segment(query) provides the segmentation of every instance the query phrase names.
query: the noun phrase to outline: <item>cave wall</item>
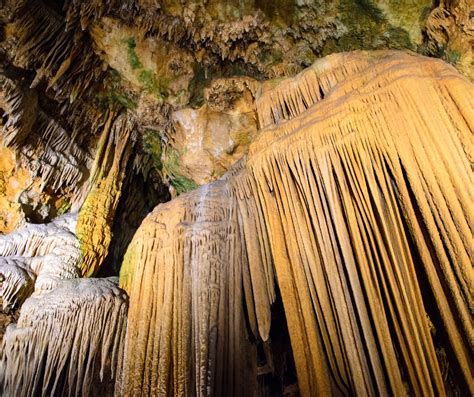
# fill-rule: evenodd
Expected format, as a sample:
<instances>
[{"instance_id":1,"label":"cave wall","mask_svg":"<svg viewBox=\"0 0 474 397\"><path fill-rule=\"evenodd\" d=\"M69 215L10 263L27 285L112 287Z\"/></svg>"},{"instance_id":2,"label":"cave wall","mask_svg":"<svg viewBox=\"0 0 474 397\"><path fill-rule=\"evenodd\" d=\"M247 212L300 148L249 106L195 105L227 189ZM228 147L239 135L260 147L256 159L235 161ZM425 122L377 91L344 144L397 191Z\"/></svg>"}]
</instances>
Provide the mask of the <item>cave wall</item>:
<instances>
[{"instance_id":1,"label":"cave wall","mask_svg":"<svg viewBox=\"0 0 474 397\"><path fill-rule=\"evenodd\" d=\"M472 224L469 212L472 118L472 7L468 1L309 0L245 1L198 0L188 1L4 0L0 2L0 234L0 296L4 312L18 323L9 327L2 343L0 387L5 391L22 390L27 394L119 394L230 394L287 395L472 394L471 321L472 280L470 276ZM100 326L84 336L90 361L77 363L83 382L67 357L82 336L67 333L83 321ZM67 339L71 350L61 350L51 334ZM16 354L35 351L30 368ZM42 305L42 299L58 302L66 295L69 305ZM108 350L112 330L119 329L113 350ZM120 289L112 278L121 273Z\"/></svg>"}]
</instances>

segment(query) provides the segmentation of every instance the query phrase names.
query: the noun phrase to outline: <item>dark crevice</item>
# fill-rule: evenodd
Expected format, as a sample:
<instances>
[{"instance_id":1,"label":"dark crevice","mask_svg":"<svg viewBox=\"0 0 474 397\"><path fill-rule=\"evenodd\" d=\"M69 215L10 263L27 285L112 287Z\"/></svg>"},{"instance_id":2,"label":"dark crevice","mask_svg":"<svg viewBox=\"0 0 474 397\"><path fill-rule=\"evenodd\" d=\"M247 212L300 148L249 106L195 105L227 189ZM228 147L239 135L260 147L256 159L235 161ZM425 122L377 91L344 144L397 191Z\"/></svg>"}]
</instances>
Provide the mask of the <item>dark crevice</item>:
<instances>
[{"instance_id":1,"label":"dark crevice","mask_svg":"<svg viewBox=\"0 0 474 397\"><path fill-rule=\"evenodd\" d=\"M279 396L296 397L299 395L295 364L283 304L279 290L277 290L277 295L271 311L272 315L271 327L269 340L265 342L260 341L257 343L258 365L258 395L262 397L275 397Z\"/></svg>"}]
</instances>

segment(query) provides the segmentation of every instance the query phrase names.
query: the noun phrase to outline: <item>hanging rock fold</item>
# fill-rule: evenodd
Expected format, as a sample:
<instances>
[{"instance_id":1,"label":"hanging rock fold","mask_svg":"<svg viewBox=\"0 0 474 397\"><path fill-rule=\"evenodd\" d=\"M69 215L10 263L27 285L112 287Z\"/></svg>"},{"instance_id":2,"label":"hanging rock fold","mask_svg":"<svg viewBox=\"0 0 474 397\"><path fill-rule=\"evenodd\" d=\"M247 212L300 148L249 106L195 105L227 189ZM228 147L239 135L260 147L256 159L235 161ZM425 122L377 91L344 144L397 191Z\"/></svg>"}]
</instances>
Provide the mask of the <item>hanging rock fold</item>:
<instances>
[{"instance_id":1,"label":"hanging rock fold","mask_svg":"<svg viewBox=\"0 0 474 397\"><path fill-rule=\"evenodd\" d=\"M288 325L301 395L444 395L449 392L446 371L438 355L443 351L460 386L473 393L472 330L472 177L473 85L441 61L395 52L359 52L328 56L294 78L270 88L263 87L256 103L261 129L246 158L223 178L156 208L145 220L129 246L121 273L121 285L131 297L121 389L123 395L243 395L254 378L255 361L250 355L254 338L266 341L271 327L270 309L275 297L275 284L280 291Z\"/></svg>"}]
</instances>

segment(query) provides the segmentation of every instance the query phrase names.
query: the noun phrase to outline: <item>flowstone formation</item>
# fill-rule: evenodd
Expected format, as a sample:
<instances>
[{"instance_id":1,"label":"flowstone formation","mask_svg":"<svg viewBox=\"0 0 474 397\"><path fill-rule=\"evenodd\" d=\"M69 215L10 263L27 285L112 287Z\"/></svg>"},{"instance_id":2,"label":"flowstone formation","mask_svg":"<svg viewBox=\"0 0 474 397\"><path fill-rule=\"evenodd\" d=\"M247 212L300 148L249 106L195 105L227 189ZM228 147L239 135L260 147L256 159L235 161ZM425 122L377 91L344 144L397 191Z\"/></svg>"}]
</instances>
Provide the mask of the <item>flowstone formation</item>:
<instances>
[{"instance_id":1,"label":"flowstone formation","mask_svg":"<svg viewBox=\"0 0 474 397\"><path fill-rule=\"evenodd\" d=\"M231 193L226 182L222 181L201 188L157 208L144 222L129 248L122 271L121 285L132 297L128 320L130 325L126 340L126 355L120 395L217 395L252 394L256 391L257 372L256 347L248 338L243 303L245 298L257 301L265 313L259 313L261 334L267 340L270 326L270 304L273 300L273 274L265 275L265 271L271 272L270 264L265 262L252 251L253 246L246 246L245 231L240 229L236 203L228 199ZM242 285L244 274L252 279L256 287L254 292L248 279L245 295ZM247 256L250 255L253 272L249 274ZM272 284L267 292L265 279Z\"/></svg>"},{"instance_id":2,"label":"flowstone formation","mask_svg":"<svg viewBox=\"0 0 474 397\"><path fill-rule=\"evenodd\" d=\"M52 291L38 295L34 295L24 303L17 323L8 327L2 346L2 360L0 364L0 385L3 395L13 396L50 395L97 395L98 390L94 388L107 378L114 378L118 360L122 356L121 346L126 324L127 298L123 291L117 287L117 279L84 279L64 280ZM114 385L101 387L110 394Z\"/></svg>"},{"instance_id":3,"label":"flowstone formation","mask_svg":"<svg viewBox=\"0 0 474 397\"><path fill-rule=\"evenodd\" d=\"M78 264L81 255L78 241L75 235L76 216L72 213L58 218L50 224L28 224L17 230L5 236L0 236L0 273L2 277L2 289L3 311L7 312L21 304L33 291L41 291L54 289L60 280L77 278L80 274Z\"/></svg>"},{"instance_id":4,"label":"flowstone formation","mask_svg":"<svg viewBox=\"0 0 474 397\"><path fill-rule=\"evenodd\" d=\"M472 7L468 1L316 0L125 0L0 0L0 396L139 396L221 396L430 395L465 396L474 394L473 374L472 183L473 152Z\"/></svg>"},{"instance_id":5,"label":"flowstone formation","mask_svg":"<svg viewBox=\"0 0 474 397\"><path fill-rule=\"evenodd\" d=\"M263 87L256 103L261 129L245 160L221 180L158 207L145 219L127 251L121 273L121 284L131 297L122 388L125 395L150 394L183 395L246 395L256 374L246 373L229 359L247 360L248 372L258 364L249 357L244 342L237 343L243 303L251 340L267 341L271 326L270 309L275 297L275 279L281 293L301 395L442 395L464 389L472 393L472 211L471 192L472 84L439 61L391 52L385 53L354 53L327 57L292 79L284 80L272 88ZM447 382L449 370L456 385Z\"/></svg>"}]
</instances>

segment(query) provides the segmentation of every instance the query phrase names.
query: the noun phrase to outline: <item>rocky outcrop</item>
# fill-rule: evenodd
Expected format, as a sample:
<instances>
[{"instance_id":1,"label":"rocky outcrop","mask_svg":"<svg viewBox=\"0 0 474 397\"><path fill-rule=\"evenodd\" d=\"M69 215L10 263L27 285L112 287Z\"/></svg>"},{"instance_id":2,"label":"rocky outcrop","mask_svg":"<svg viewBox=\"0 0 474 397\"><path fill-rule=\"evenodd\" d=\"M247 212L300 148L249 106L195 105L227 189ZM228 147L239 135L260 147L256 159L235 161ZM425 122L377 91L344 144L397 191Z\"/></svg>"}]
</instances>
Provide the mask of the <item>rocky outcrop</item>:
<instances>
[{"instance_id":1,"label":"rocky outcrop","mask_svg":"<svg viewBox=\"0 0 474 397\"><path fill-rule=\"evenodd\" d=\"M38 192L38 184L32 187L33 182L31 176L26 167L19 167L16 163L16 157L13 151L2 146L0 149L0 233L9 233L21 225L25 217L21 204L21 196L23 192L31 187Z\"/></svg>"},{"instance_id":2,"label":"rocky outcrop","mask_svg":"<svg viewBox=\"0 0 474 397\"><path fill-rule=\"evenodd\" d=\"M200 185L216 180L247 153L249 145L255 138L257 131L257 120L252 91L259 84L255 81L242 79L224 79L216 80L212 86L206 91L206 104L197 109L187 108L173 112L172 117L172 141L162 157L165 173L170 174L170 178L176 182L177 174Z\"/></svg>"}]
</instances>

